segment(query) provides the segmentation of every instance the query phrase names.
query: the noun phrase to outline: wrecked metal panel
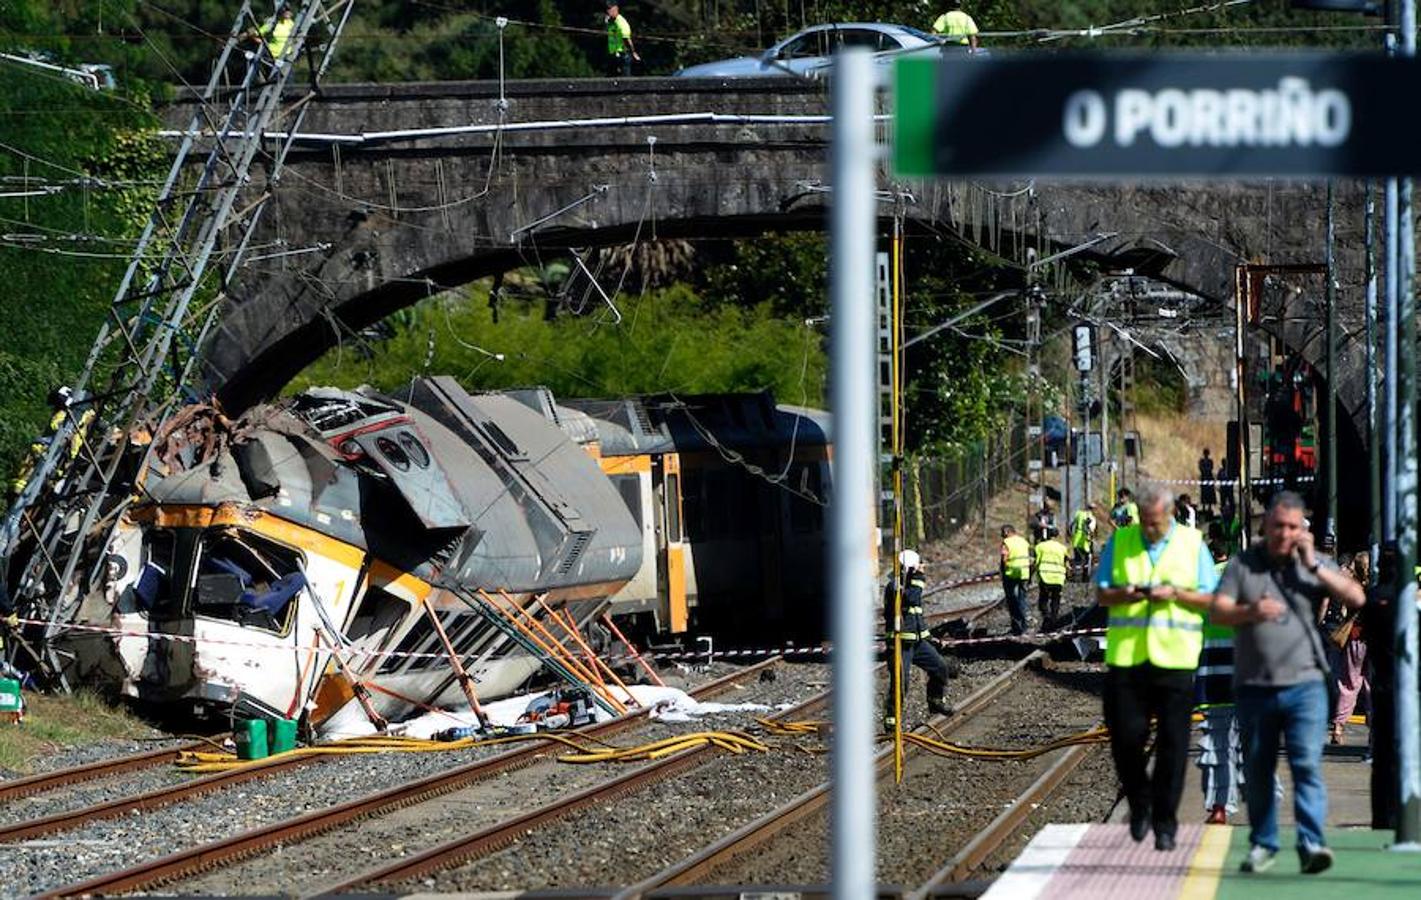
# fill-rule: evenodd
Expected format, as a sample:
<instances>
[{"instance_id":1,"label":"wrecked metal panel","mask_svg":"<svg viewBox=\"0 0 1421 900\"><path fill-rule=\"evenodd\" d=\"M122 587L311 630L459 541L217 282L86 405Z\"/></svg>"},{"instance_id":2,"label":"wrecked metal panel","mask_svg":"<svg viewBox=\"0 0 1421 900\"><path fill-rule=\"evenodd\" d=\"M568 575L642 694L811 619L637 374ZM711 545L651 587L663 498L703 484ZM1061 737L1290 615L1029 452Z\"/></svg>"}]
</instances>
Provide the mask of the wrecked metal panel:
<instances>
[{"instance_id":1,"label":"wrecked metal panel","mask_svg":"<svg viewBox=\"0 0 1421 900\"><path fill-rule=\"evenodd\" d=\"M472 524L472 520L456 500L450 481L439 459L434 456L429 445L410 424L404 423L357 435L350 439L358 444L365 456L386 474L422 524L430 529L463 528Z\"/></svg>"}]
</instances>

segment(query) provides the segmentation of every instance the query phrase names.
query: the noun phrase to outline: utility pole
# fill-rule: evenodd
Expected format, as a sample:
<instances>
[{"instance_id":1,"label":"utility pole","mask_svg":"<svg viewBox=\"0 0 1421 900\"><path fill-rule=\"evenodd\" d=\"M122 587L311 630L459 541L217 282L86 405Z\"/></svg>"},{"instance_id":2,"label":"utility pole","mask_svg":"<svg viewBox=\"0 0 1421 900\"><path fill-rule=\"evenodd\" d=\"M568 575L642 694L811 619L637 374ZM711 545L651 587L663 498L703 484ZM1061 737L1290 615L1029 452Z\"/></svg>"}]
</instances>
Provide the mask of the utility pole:
<instances>
[{"instance_id":1,"label":"utility pole","mask_svg":"<svg viewBox=\"0 0 1421 900\"><path fill-rule=\"evenodd\" d=\"M1040 339L1040 288L1033 283L1028 285L1025 295L1025 335L1027 358L1027 376L1029 381L1026 397L1026 431L1029 448L1034 438L1036 445L1033 452L1028 452L1027 465L1027 474L1031 487L1027 500L1026 522L1030 523L1036 510L1045 504L1044 454L1044 416L1038 396L1040 377L1039 347Z\"/></svg>"},{"instance_id":2,"label":"utility pole","mask_svg":"<svg viewBox=\"0 0 1421 900\"><path fill-rule=\"evenodd\" d=\"M835 900L867 900L874 896L876 844L874 761L873 614L874 575L870 539L873 534L875 450L873 265L875 220L875 78L870 53L859 48L840 52L833 63L831 168L834 190L831 205L831 389L835 422L835 487L830 507L829 565L834 723L831 768L831 878Z\"/></svg>"},{"instance_id":3,"label":"utility pole","mask_svg":"<svg viewBox=\"0 0 1421 900\"><path fill-rule=\"evenodd\" d=\"M1399 794L1394 850L1421 851L1421 703L1418 694L1418 631L1417 584L1413 574L1417 556L1417 527L1416 366L1415 239L1412 178L1401 179L1398 194L1399 252L1397 285L1400 353L1397 434L1398 453L1397 482L1398 597L1395 602L1395 691ZM1401 56L1416 56L1416 0L1399 0Z\"/></svg>"},{"instance_id":4,"label":"utility pole","mask_svg":"<svg viewBox=\"0 0 1421 900\"><path fill-rule=\"evenodd\" d=\"M1330 178L1327 183L1325 264L1326 268L1325 311L1326 325L1325 376L1328 387L1325 404L1325 419L1326 435L1324 482L1326 516L1323 534L1325 540L1335 551L1337 535L1337 433L1336 375L1335 362L1337 339L1336 304L1336 277L1334 265L1335 228L1334 223L1334 182Z\"/></svg>"},{"instance_id":5,"label":"utility pole","mask_svg":"<svg viewBox=\"0 0 1421 900\"><path fill-rule=\"evenodd\" d=\"M1372 181L1368 180L1365 186L1364 215L1365 275L1365 347L1367 434L1369 453L1369 552L1372 583L1376 584L1381 534L1381 463L1377 409L1377 394L1378 384L1375 349L1378 288L1375 258L1375 200Z\"/></svg>"}]
</instances>

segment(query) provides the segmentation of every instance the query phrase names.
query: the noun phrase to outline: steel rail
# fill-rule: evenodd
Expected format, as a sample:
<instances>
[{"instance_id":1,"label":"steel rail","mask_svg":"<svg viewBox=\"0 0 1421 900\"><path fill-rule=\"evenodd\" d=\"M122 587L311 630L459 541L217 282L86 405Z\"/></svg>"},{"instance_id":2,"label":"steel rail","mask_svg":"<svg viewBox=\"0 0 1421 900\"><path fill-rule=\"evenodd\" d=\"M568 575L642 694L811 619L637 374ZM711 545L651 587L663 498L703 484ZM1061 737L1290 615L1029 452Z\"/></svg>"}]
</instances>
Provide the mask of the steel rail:
<instances>
[{"instance_id":1,"label":"steel rail","mask_svg":"<svg viewBox=\"0 0 1421 900\"><path fill-rule=\"evenodd\" d=\"M557 752L562 745L538 742L330 807L174 853L110 873L45 890L34 896L44 898L116 893L137 890L150 885L179 878L286 843L313 835L366 816L408 806L461 788L494 775L530 765L541 757ZM716 696L740 682L780 663L775 657L709 682L690 693L697 698ZM570 734L601 738L628 729L644 718L649 709L643 708L626 715L575 730ZM212 777L249 772L242 770ZM323 757L300 757L296 760L309 760Z\"/></svg>"},{"instance_id":2,"label":"steel rail","mask_svg":"<svg viewBox=\"0 0 1421 900\"><path fill-rule=\"evenodd\" d=\"M68 811L23 821L0 828L0 844L75 829L93 822L116 817L133 811L154 809L196 796L273 774L287 771L327 758L319 756L296 756L289 759L275 758L269 762L218 773L187 782Z\"/></svg>"},{"instance_id":3,"label":"steel rail","mask_svg":"<svg viewBox=\"0 0 1421 900\"><path fill-rule=\"evenodd\" d=\"M1097 748L1093 745L1079 745L1070 748L1059 758L940 869L926 880L917 890L907 895L907 900L924 900L938 887L949 882L965 881L1018 830L1039 804L1049 798L1062 784Z\"/></svg>"},{"instance_id":4,"label":"steel rail","mask_svg":"<svg viewBox=\"0 0 1421 900\"><path fill-rule=\"evenodd\" d=\"M633 900L655 890L675 885L684 885L706 875L779 835L791 826L824 809L829 800L831 784L826 782L801 794L785 804L740 828L715 843L643 880L628 887L616 895L616 900ZM1023 670L1046 655L1038 649L1016 663L961 702L957 711L943 721L938 733L949 734L961 728L966 722L991 704ZM875 754L874 762L880 778L891 772L894 747L890 744ZM913 754L917 749L911 745L904 752Z\"/></svg>"},{"instance_id":5,"label":"steel rail","mask_svg":"<svg viewBox=\"0 0 1421 900\"><path fill-rule=\"evenodd\" d=\"M12 800L118 774L154 767L175 760L179 753L198 750L211 746L204 742L193 742L175 746L107 759L7 781L0 783L0 801Z\"/></svg>"},{"instance_id":6,"label":"steel rail","mask_svg":"<svg viewBox=\"0 0 1421 900\"><path fill-rule=\"evenodd\" d=\"M325 896L371 885L409 880L476 859L507 846L536 829L559 820L576 811L616 800L717 758L713 746L701 745L678 753L512 818L406 858L367 871L302 896ZM832 699L832 692L826 689L790 709L779 712L770 718L787 721L823 708Z\"/></svg>"}]
</instances>

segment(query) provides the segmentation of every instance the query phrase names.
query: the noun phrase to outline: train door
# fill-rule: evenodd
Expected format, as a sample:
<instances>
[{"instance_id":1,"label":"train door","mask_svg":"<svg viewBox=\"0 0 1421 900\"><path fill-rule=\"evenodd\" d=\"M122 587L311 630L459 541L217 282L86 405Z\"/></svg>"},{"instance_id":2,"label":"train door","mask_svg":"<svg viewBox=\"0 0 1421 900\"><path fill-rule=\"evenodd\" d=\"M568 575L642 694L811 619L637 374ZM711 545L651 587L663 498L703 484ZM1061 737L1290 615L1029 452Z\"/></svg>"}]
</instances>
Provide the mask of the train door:
<instances>
[{"instance_id":1,"label":"train door","mask_svg":"<svg viewBox=\"0 0 1421 900\"><path fill-rule=\"evenodd\" d=\"M672 634L685 633L689 623L687 592L685 536L682 509L682 486L679 454L669 453L653 459L653 486L657 503L656 530L658 583L665 586L665 617L663 623Z\"/></svg>"}]
</instances>

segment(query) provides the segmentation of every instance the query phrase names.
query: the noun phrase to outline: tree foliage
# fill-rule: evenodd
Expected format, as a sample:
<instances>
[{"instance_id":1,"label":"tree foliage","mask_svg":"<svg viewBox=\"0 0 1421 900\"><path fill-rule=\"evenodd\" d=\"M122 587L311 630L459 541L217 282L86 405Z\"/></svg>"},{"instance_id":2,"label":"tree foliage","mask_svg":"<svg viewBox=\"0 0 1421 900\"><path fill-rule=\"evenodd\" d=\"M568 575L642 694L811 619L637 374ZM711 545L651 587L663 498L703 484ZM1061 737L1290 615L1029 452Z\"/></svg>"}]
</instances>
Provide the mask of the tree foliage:
<instances>
[{"instance_id":1,"label":"tree foliage","mask_svg":"<svg viewBox=\"0 0 1421 900\"><path fill-rule=\"evenodd\" d=\"M40 70L16 65L0 65L0 160L0 176L11 193L53 188L55 192L37 196L0 198L0 396L0 471L12 471L22 451L47 421L45 398L52 388L73 378L82 366L133 245L132 240L148 216L154 190L150 180L163 177L165 152L150 133L155 121L143 105L121 96L96 92ZM54 28L46 6L15 2L1 6L6 29L21 24L38 29Z\"/></svg>"},{"instance_id":2,"label":"tree foliage","mask_svg":"<svg viewBox=\"0 0 1421 900\"><path fill-rule=\"evenodd\" d=\"M619 300L624 318L619 325L606 307L584 316L560 315L548 320L540 303L503 301L495 314L485 284L424 300L376 341L346 342L307 370L289 388L294 391L313 385L354 386L365 382L392 391L416 374L451 374L471 389L493 389L544 384L560 396L607 397L668 391L683 393L772 390L784 402L822 405L826 366L820 333L794 321L776 317L769 305L714 305L705 303L687 286L681 285Z\"/></svg>"}]
</instances>

